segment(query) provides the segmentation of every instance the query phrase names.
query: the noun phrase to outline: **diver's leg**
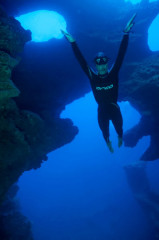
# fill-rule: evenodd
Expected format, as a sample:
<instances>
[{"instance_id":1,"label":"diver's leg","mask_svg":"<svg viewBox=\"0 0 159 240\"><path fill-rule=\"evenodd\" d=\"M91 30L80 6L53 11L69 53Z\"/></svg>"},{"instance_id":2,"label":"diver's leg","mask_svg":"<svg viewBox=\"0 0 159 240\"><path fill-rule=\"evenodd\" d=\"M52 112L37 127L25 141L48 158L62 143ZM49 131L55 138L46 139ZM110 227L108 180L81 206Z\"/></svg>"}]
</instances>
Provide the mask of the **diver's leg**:
<instances>
[{"instance_id":1,"label":"diver's leg","mask_svg":"<svg viewBox=\"0 0 159 240\"><path fill-rule=\"evenodd\" d=\"M123 143L123 139L122 141L123 135L123 120L122 115L120 109L120 108L117 104L113 104L111 115L112 122L118 135L118 147L121 147Z\"/></svg>"},{"instance_id":2,"label":"diver's leg","mask_svg":"<svg viewBox=\"0 0 159 240\"><path fill-rule=\"evenodd\" d=\"M99 126L103 134L103 136L110 151L111 152L113 153L114 151L112 147L111 141L109 139L109 120L108 115L104 110L99 107L98 108L98 120Z\"/></svg>"}]
</instances>

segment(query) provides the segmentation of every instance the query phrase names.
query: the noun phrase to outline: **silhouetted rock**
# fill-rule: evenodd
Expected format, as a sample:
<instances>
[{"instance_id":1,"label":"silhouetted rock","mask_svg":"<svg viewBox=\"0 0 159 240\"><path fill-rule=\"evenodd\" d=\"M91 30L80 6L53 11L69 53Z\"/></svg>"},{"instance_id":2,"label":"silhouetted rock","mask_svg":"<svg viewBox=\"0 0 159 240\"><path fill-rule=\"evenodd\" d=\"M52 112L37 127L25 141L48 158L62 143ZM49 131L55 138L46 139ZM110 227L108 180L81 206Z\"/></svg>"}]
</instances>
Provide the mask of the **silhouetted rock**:
<instances>
[{"instance_id":1,"label":"silhouetted rock","mask_svg":"<svg viewBox=\"0 0 159 240\"><path fill-rule=\"evenodd\" d=\"M9 191L6 195L5 200L1 206L0 207L0 239L3 240L8 240L12 239L17 240L33 240L31 224L25 216L24 217L20 211L19 205L15 197L16 194L18 190L18 187L15 183L9 190Z\"/></svg>"},{"instance_id":2,"label":"silhouetted rock","mask_svg":"<svg viewBox=\"0 0 159 240\"><path fill-rule=\"evenodd\" d=\"M20 25L20 23L13 18L9 17L0 9L0 28L2 33L0 41L0 119L0 191L0 203L4 198L5 194L13 183L16 182L23 172L31 169L40 167L43 160L47 160L47 154L59 147L69 142L74 138L78 131L73 125L70 119L62 119L55 117L51 117L51 113L45 112L45 119L40 117L37 113L34 113L29 110L20 110L12 98L19 95L19 91L10 79L12 73L12 69L19 63L19 56L17 59L17 54L22 51L26 41L30 40L30 32L23 29ZM30 97L28 94L28 100Z\"/></svg>"},{"instance_id":3,"label":"silhouetted rock","mask_svg":"<svg viewBox=\"0 0 159 240\"><path fill-rule=\"evenodd\" d=\"M154 229L154 236L151 237L151 239L158 239L159 237L159 194L153 191L152 190L150 186L149 181L146 170L146 163L144 162L135 162L135 163L128 165L124 167L128 182L129 186L130 187L135 198L138 202L144 211L145 215L146 215L150 222L150 227Z\"/></svg>"},{"instance_id":4,"label":"silhouetted rock","mask_svg":"<svg viewBox=\"0 0 159 240\"><path fill-rule=\"evenodd\" d=\"M125 99L131 103L133 107L135 107L140 113L142 117L139 123L130 130L126 132L124 137L125 145L128 146L133 147L137 144L138 140L145 136L151 136L151 140L149 148L146 151L142 156L141 159L147 161L154 160L159 158L159 150L158 146L159 138L159 129L158 125L159 119L159 111L158 113L159 105L159 54L154 54L141 62L132 64L134 69L132 74L128 80L121 84L122 91Z\"/></svg>"},{"instance_id":5,"label":"silhouetted rock","mask_svg":"<svg viewBox=\"0 0 159 240\"><path fill-rule=\"evenodd\" d=\"M20 59L16 57L18 53L20 53L23 49L25 43L31 39L31 35L30 31L25 31L21 26L19 22L12 17L8 17L4 11L0 7L0 30L1 34L0 41L0 102L4 99L18 96L20 92L13 83L10 78L12 73L13 68L17 65Z\"/></svg>"}]
</instances>

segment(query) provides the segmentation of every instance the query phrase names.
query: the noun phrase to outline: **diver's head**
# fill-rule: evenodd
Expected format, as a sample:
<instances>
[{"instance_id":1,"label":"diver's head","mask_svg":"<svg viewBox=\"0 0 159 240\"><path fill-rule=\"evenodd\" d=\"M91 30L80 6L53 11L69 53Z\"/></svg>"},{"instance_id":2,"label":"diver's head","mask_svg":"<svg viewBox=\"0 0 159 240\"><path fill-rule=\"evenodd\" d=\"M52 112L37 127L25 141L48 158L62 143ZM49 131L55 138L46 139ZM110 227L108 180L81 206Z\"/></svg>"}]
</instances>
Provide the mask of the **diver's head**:
<instances>
[{"instance_id":1,"label":"diver's head","mask_svg":"<svg viewBox=\"0 0 159 240\"><path fill-rule=\"evenodd\" d=\"M94 61L96 65L97 70L99 75L103 75L107 73L108 71L108 63L109 59L103 52L99 52L95 58L94 57Z\"/></svg>"}]
</instances>

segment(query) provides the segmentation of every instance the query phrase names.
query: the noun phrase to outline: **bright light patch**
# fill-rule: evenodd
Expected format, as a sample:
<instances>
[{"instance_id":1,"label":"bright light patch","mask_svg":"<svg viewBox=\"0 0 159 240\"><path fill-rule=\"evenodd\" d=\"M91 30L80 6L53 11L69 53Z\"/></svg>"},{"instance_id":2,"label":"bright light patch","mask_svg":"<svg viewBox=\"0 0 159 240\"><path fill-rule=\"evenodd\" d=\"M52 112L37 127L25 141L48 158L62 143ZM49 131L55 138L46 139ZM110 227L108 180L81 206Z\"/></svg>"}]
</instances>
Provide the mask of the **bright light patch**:
<instances>
[{"instance_id":1,"label":"bright light patch","mask_svg":"<svg viewBox=\"0 0 159 240\"><path fill-rule=\"evenodd\" d=\"M141 2L143 0L125 0L125 2L131 2L133 4L137 4ZM159 0L149 0L149 2L154 2Z\"/></svg>"},{"instance_id":2,"label":"bright light patch","mask_svg":"<svg viewBox=\"0 0 159 240\"><path fill-rule=\"evenodd\" d=\"M141 0L125 0L125 2L131 2L132 4L136 4L141 2Z\"/></svg>"},{"instance_id":3,"label":"bright light patch","mask_svg":"<svg viewBox=\"0 0 159 240\"><path fill-rule=\"evenodd\" d=\"M32 34L32 40L36 42L41 42L50 40L51 38L55 38L59 39L63 37L63 35L60 30L61 29L66 30L66 23L65 19L61 15L54 11L40 10L39 11L31 12L20 16L15 18L21 23L21 24L24 29L29 30L27 29L31 30Z\"/></svg>"},{"instance_id":4,"label":"bright light patch","mask_svg":"<svg viewBox=\"0 0 159 240\"><path fill-rule=\"evenodd\" d=\"M151 51L159 51L159 30L158 32L159 26L159 13L156 18L153 21L148 30L148 44Z\"/></svg>"}]
</instances>

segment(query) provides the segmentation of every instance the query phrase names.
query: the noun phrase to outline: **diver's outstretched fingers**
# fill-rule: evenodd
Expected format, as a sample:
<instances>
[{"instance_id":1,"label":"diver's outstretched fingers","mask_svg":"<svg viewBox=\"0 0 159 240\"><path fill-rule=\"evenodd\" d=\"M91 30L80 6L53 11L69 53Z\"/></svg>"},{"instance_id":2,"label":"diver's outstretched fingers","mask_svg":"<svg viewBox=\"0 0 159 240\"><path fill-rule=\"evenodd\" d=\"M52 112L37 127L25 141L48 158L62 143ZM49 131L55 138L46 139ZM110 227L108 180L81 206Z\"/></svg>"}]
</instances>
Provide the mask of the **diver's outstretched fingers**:
<instances>
[{"instance_id":1,"label":"diver's outstretched fingers","mask_svg":"<svg viewBox=\"0 0 159 240\"><path fill-rule=\"evenodd\" d=\"M135 16L136 18L137 13L134 13L131 19L130 20L130 24L133 24L134 22Z\"/></svg>"},{"instance_id":2,"label":"diver's outstretched fingers","mask_svg":"<svg viewBox=\"0 0 159 240\"><path fill-rule=\"evenodd\" d=\"M61 28L61 33L66 36L70 34L68 33L62 29Z\"/></svg>"},{"instance_id":3,"label":"diver's outstretched fingers","mask_svg":"<svg viewBox=\"0 0 159 240\"><path fill-rule=\"evenodd\" d=\"M132 17L127 24L124 30L124 33L129 33L135 23L134 20L137 14L138 13L134 13Z\"/></svg>"},{"instance_id":4,"label":"diver's outstretched fingers","mask_svg":"<svg viewBox=\"0 0 159 240\"><path fill-rule=\"evenodd\" d=\"M71 36L72 35L67 32L61 29L62 34L64 35L69 42L75 42L75 39Z\"/></svg>"},{"instance_id":5,"label":"diver's outstretched fingers","mask_svg":"<svg viewBox=\"0 0 159 240\"><path fill-rule=\"evenodd\" d=\"M63 33L61 34L65 34L65 31L62 29L59 30Z\"/></svg>"}]
</instances>

